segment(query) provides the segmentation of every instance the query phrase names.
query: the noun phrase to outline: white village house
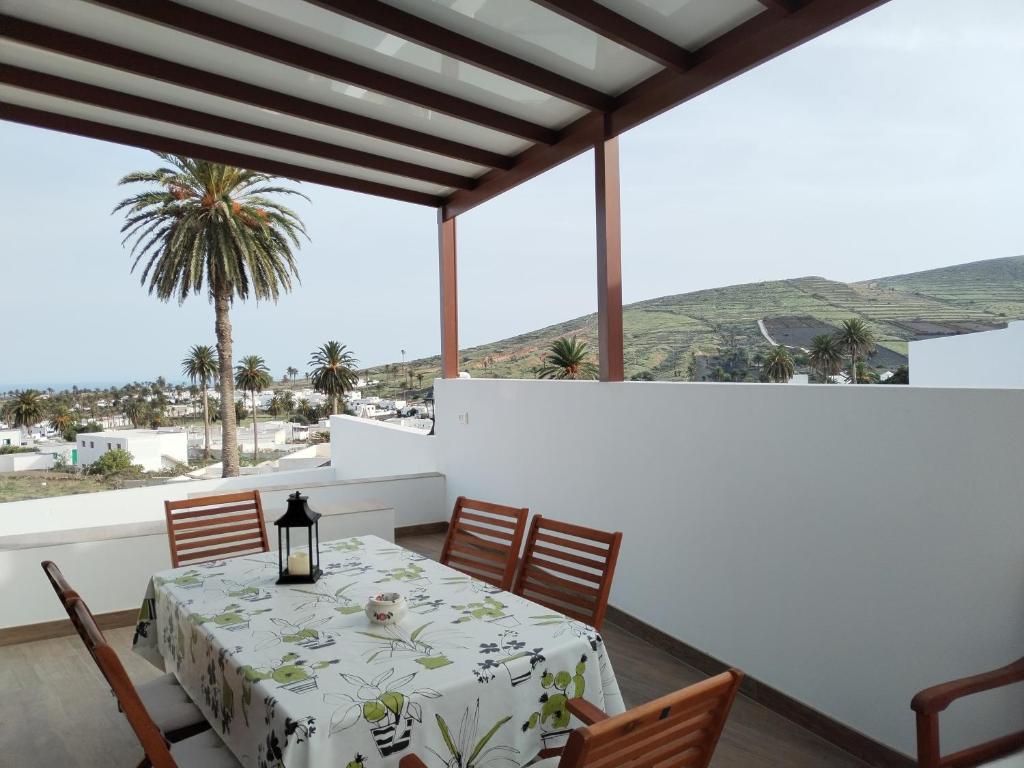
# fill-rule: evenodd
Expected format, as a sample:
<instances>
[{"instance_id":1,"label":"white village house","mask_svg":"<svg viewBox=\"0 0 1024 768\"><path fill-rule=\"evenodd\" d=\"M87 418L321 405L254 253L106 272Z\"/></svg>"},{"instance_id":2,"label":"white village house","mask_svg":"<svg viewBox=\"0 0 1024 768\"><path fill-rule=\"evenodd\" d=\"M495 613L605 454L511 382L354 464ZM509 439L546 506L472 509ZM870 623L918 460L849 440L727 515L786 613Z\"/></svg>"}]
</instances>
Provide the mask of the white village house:
<instances>
[{"instance_id":1,"label":"white village house","mask_svg":"<svg viewBox=\"0 0 1024 768\"><path fill-rule=\"evenodd\" d=\"M913 341L908 344L908 357L911 376L910 382L912 386L934 387L1018 389L1024 388L1024 322L1011 322L1006 328Z\"/></svg>"},{"instance_id":2,"label":"white village house","mask_svg":"<svg viewBox=\"0 0 1024 768\"><path fill-rule=\"evenodd\" d=\"M177 463L188 464L188 438L185 430L175 429L162 429L156 430L138 429L82 433L77 434L78 463L87 466L93 463L108 451L119 449L127 451L132 455L134 464L141 465L144 471L156 471L173 466Z\"/></svg>"}]
</instances>

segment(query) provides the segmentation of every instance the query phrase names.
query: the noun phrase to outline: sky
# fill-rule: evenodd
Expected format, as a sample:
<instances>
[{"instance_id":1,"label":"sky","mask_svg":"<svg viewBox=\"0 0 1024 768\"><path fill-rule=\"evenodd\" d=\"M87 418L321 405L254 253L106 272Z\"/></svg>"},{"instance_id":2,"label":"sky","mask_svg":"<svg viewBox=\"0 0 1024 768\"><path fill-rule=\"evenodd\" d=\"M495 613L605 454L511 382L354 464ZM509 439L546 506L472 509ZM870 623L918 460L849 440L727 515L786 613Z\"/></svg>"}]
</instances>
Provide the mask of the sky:
<instances>
[{"instance_id":1,"label":"sky","mask_svg":"<svg viewBox=\"0 0 1024 768\"><path fill-rule=\"evenodd\" d=\"M628 132L621 137L624 302L732 284L813 275L849 282L1024 252L1024 2L1016 0L895 0ZM159 165L147 151L0 122L0 295L5 319L0 341L0 388L109 385L164 376L179 382L181 361L191 344L214 343L212 307L204 295L163 305L140 286L118 232L122 221L110 211L128 192L116 183L122 174ZM302 183L310 202L294 201L311 237L298 255L301 284L277 303L237 303L232 313L235 355L260 354L278 377L289 365L304 370L313 348L333 338L349 346L364 366L439 353L436 216L432 209ZM460 347L472 347L596 311L592 155L587 153L458 218Z\"/></svg>"}]
</instances>

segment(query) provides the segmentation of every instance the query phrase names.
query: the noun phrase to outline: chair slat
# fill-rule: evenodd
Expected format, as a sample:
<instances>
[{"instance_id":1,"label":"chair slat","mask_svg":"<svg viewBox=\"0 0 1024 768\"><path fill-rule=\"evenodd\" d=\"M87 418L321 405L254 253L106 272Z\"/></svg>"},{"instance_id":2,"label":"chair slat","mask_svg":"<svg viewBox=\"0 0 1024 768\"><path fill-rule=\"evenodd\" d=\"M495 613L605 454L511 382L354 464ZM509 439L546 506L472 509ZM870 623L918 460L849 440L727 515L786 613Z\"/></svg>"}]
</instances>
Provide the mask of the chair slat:
<instances>
[{"instance_id":1,"label":"chair slat","mask_svg":"<svg viewBox=\"0 0 1024 768\"><path fill-rule=\"evenodd\" d=\"M269 551L269 540L264 522L261 499L258 491L244 492L165 502L165 512L172 565L177 567L184 562L191 564L217 558L223 555ZM250 542L243 544L234 544L234 542Z\"/></svg>"},{"instance_id":2,"label":"chair slat","mask_svg":"<svg viewBox=\"0 0 1024 768\"><path fill-rule=\"evenodd\" d=\"M622 536L620 532L612 533L556 521L538 515L533 518L527 538L522 564L513 589L514 593L527 597L532 588L535 601L554 610L570 615L565 606L575 606L572 616L600 630L607 608L607 603ZM598 556L600 560L581 557L580 552ZM560 547L576 551L564 552L554 547ZM577 565L584 565L592 570L584 571ZM565 535L573 536L580 540L566 539ZM563 535L552 535L551 531Z\"/></svg>"},{"instance_id":3,"label":"chair slat","mask_svg":"<svg viewBox=\"0 0 1024 768\"><path fill-rule=\"evenodd\" d=\"M456 501L448 531L442 551L441 562L473 577L507 590L512 587L528 513L527 508L513 508L460 496Z\"/></svg>"}]
</instances>

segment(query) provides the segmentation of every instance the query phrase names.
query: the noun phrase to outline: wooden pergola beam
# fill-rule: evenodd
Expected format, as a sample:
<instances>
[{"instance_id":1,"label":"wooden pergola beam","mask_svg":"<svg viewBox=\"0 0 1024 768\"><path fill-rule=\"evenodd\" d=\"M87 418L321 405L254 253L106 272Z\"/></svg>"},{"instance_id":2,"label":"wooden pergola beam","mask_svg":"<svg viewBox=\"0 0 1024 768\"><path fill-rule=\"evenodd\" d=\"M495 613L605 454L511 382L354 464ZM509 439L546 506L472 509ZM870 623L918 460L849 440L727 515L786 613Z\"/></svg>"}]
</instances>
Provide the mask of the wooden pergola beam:
<instances>
[{"instance_id":1,"label":"wooden pergola beam","mask_svg":"<svg viewBox=\"0 0 1024 768\"><path fill-rule=\"evenodd\" d=\"M249 53L317 75L344 82L496 131L538 143L554 144L558 136L557 131L450 94L388 74L196 9L174 3L139 3L135 0L87 0L94 4L112 9L157 24L196 36L214 43Z\"/></svg>"},{"instance_id":2,"label":"wooden pergola beam","mask_svg":"<svg viewBox=\"0 0 1024 768\"><path fill-rule=\"evenodd\" d=\"M136 75L148 77L177 86L349 131L494 169L512 168L513 158L497 153L283 93L61 30L0 14L0 39L6 39Z\"/></svg>"},{"instance_id":3,"label":"wooden pergola beam","mask_svg":"<svg viewBox=\"0 0 1024 768\"><path fill-rule=\"evenodd\" d=\"M652 117L676 106L790 49L874 8L885 4L889 0L807 0L799 10L789 15L762 13L692 53L694 65L684 72L662 71L620 96L616 108L608 116L607 138L615 137ZM474 190L457 190L445 200L444 215L450 217L461 214L587 150L594 145L595 123L602 116L591 114L583 117L563 129L559 142L552 146L535 146L517 155L511 169L483 174ZM538 0L546 5L553 0ZM574 4L579 0L564 0Z\"/></svg>"},{"instance_id":4,"label":"wooden pergola beam","mask_svg":"<svg viewBox=\"0 0 1024 768\"><path fill-rule=\"evenodd\" d=\"M477 184L475 179L318 140L255 125L80 82L0 63L0 82L33 91L197 129L252 142L269 145L320 158L350 164L448 187L471 189Z\"/></svg>"},{"instance_id":5,"label":"wooden pergola beam","mask_svg":"<svg viewBox=\"0 0 1024 768\"><path fill-rule=\"evenodd\" d=\"M606 111L613 106L613 98L607 94L429 21L376 0L309 0L318 6L475 66L589 110Z\"/></svg>"},{"instance_id":6,"label":"wooden pergola beam","mask_svg":"<svg viewBox=\"0 0 1024 768\"><path fill-rule=\"evenodd\" d=\"M533 0L538 4L605 38L617 43L673 71L682 72L691 67L692 61L688 51L645 27L592 0Z\"/></svg>"},{"instance_id":7,"label":"wooden pergola beam","mask_svg":"<svg viewBox=\"0 0 1024 768\"><path fill-rule=\"evenodd\" d=\"M129 146L191 157L267 173L293 179L406 202L429 206L438 206L441 200L433 195L270 159L136 130L45 111L0 101L0 119L81 136L109 141Z\"/></svg>"}]
</instances>

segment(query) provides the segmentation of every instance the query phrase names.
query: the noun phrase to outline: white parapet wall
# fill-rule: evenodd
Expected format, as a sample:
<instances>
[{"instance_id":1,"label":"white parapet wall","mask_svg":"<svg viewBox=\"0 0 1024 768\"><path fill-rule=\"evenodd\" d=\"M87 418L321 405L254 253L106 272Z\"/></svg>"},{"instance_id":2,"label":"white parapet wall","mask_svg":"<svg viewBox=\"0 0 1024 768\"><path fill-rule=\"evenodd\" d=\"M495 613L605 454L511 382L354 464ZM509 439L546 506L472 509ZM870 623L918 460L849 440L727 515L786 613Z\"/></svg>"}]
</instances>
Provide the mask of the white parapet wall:
<instances>
[{"instance_id":1,"label":"white parapet wall","mask_svg":"<svg viewBox=\"0 0 1024 768\"><path fill-rule=\"evenodd\" d=\"M625 532L611 603L895 749L914 753L913 693L933 683L994 668L1019 657L1024 643L1024 486L1020 448L1024 425L1024 391L919 389L893 386L809 386L463 380L437 380L436 467L446 475L449 507L460 493L520 507L557 519ZM986 697L973 706L956 706L943 717L945 746L952 751L968 739L1017 730L1023 699L1015 693L1012 698Z\"/></svg>"},{"instance_id":2,"label":"white parapet wall","mask_svg":"<svg viewBox=\"0 0 1024 768\"><path fill-rule=\"evenodd\" d=\"M331 461L341 478L361 478L437 471L437 442L432 435L424 434L422 430L349 416L331 416Z\"/></svg>"},{"instance_id":3,"label":"white parapet wall","mask_svg":"<svg viewBox=\"0 0 1024 768\"><path fill-rule=\"evenodd\" d=\"M929 387L1002 388L1024 388L1024 322L1011 322L1006 328L980 332L913 341L908 344L908 363L911 385Z\"/></svg>"}]
</instances>

